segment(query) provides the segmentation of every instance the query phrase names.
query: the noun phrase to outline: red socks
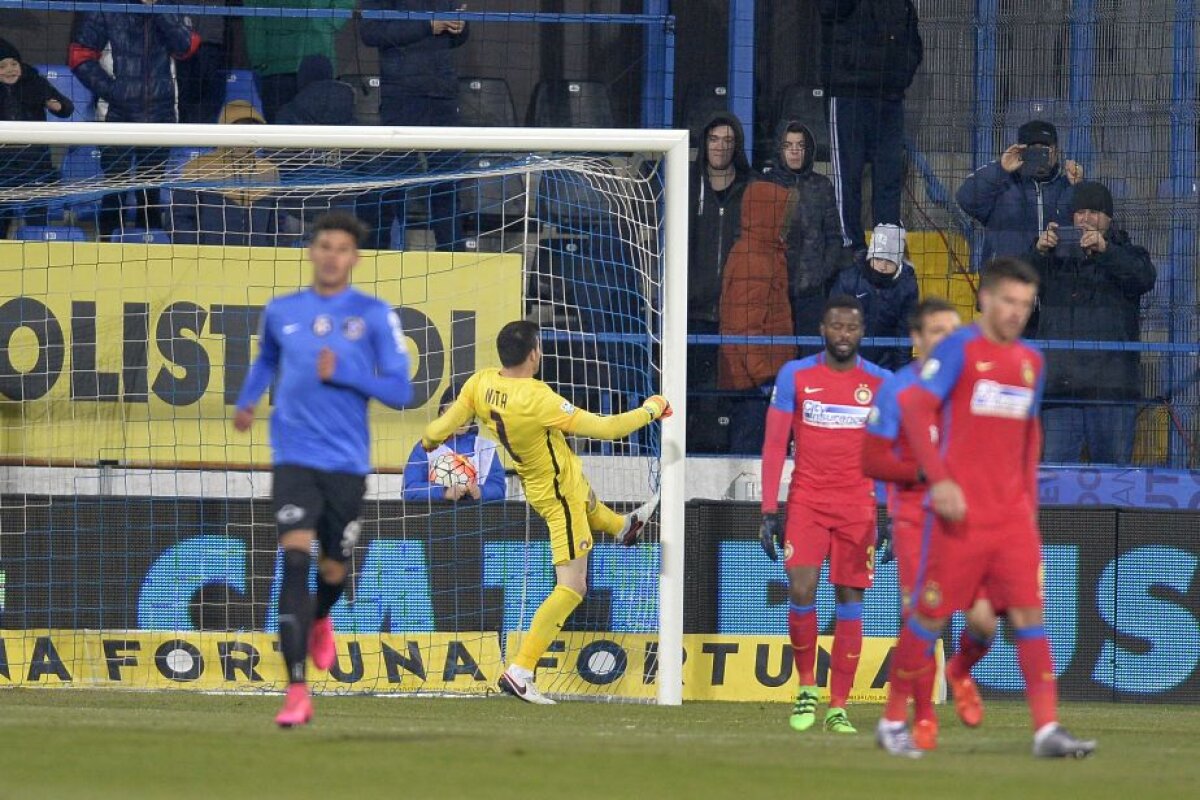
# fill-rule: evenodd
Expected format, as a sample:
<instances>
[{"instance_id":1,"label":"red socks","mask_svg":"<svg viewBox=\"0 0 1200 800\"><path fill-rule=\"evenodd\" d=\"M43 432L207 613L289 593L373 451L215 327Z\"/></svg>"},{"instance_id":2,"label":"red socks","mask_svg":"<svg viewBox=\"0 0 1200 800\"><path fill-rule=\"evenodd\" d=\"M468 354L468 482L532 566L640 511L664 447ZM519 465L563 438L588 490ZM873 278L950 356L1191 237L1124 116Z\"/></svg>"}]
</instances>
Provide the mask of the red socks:
<instances>
[{"instance_id":1,"label":"red socks","mask_svg":"<svg viewBox=\"0 0 1200 800\"><path fill-rule=\"evenodd\" d=\"M862 649L862 602L836 603L836 620L834 642L831 655L830 708L844 708L851 692Z\"/></svg>"},{"instance_id":2,"label":"red socks","mask_svg":"<svg viewBox=\"0 0 1200 800\"><path fill-rule=\"evenodd\" d=\"M957 678L969 674L971 670L986 654L990 648L991 638L981 639L968 628L964 628L960 635L957 652L947 665L947 676Z\"/></svg>"},{"instance_id":3,"label":"red socks","mask_svg":"<svg viewBox=\"0 0 1200 800\"><path fill-rule=\"evenodd\" d=\"M1057 686L1049 644L1042 625L1023 629L1014 629L1013 633L1017 646L1019 664L1025 680L1027 700L1032 717L1034 730L1039 730L1046 725L1057 721Z\"/></svg>"},{"instance_id":4,"label":"red socks","mask_svg":"<svg viewBox=\"0 0 1200 800\"><path fill-rule=\"evenodd\" d=\"M932 682L936 667L933 655L933 648L940 633L925 629L911 616L905 623L893 654L889 672L889 693L884 715L885 720L896 722L907 722L907 700L927 687L926 698L932 695Z\"/></svg>"},{"instance_id":5,"label":"red socks","mask_svg":"<svg viewBox=\"0 0 1200 800\"><path fill-rule=\"evenodd\" d=\"M801 606L789 602L788 628L799 686L816 686L815 669L817 650L817 641L818 629L815 605Z\"/></svg>"}]
</instances>

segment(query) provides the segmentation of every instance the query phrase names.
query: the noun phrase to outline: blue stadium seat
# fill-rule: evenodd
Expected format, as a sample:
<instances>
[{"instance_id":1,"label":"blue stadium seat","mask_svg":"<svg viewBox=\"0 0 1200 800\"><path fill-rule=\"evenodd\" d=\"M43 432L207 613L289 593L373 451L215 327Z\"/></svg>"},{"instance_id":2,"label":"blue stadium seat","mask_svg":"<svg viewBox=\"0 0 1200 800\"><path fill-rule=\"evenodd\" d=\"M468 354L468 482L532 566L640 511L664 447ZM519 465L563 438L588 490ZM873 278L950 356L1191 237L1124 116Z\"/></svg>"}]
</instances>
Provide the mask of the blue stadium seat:
<instances>
[{"instance_id":1,"label":"blue stadium seat","mask_svg":"<svg viewBox=\"0 0 1200 800\"><path fill-rule=\"evenodd\" d=\"M93 145L77 145L68 147L60 165L60 179L65 183L87 186L96 184L104 177L100 149ZM67 210L78 216L94 215L98 211L100 204L99 196L86 199L69 200L65 199L54 202L49 205L50 219L62 219Z\"/></svg>"},{"instance_id":2,"label":"blue stadium seat","mask_svg":"<svg viewBox=\"0 0 1200 800\"><path fill-rule=\"evenodd\" d=\"M128 228L121 233L106 237L104 241L115 243L134 244L171 244L171 239L168 233L160 229Z\"/></svg>"},{"instance_id":3,"label":"blue stadium seat","mask_svg":"<svg viewBox=\"0 0 1200 800\"><path fill-rule=\"evenodd\" d=\"M263 104L256 84L254 71L237 69L225 71L226 84L225 103L237 100L247 100L261 114L263 110Z\"/></svg>"},{"instance_id":4,"label":"blue stadium seat","mask_svg":"<svg viewBox=\"0 0 1200 800\"><path fill-rule=\"evenodd\" d=\"M37 67L38 71L61 93L71 99L74 105L74 110L71 116L61 121L78 122L89 122L96 121L97 117L95 98L93 94L72 72L66 65L45 65ZM47 121L59 121L60 118L47 112Z\"/></svg>"},{"instance_id":5,"label":"blue stadium seat","mask_svg":"<svg viewBox=\"0 0 1200 800\"><path fill-rule=\"evenodd\" d=\"M13 239L27 241L46 241L87 242L88 238L85 231L78 227L62 226L23 226L16 231Z\"/></svg>"},{"instance_id":6,"label":"blue stadium seat","mask_svg":"<svg viewBox=\"0 0 1200 800\"><path fill-rule=\"evenodd\" d=\"M548 79L539 82L533 92L527 114L527 124L536 127L580 128L611 128L615 126L614 117L607 86L603 82Z\"/></svg>"}]
</instances>

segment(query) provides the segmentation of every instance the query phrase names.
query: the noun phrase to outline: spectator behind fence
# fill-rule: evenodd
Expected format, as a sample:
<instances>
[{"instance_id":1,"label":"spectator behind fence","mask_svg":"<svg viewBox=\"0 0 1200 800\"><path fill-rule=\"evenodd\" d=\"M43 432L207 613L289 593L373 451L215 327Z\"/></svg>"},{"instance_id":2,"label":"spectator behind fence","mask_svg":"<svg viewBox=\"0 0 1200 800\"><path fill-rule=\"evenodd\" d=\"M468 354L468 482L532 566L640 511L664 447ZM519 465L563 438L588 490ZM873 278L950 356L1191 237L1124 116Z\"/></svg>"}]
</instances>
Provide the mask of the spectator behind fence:
<instances>
[{"instance_id":1,"label":"spectator behind fence","mask_svg":"<svg viewBox=\"0 0 1200 800\"><path fill-rule=\"evenodd\" d=\"M279 180L279 170L273 161L258 156L253 148L223 147L196 157L183 166L182 181L217 184L221 189L173 189L171 199L172 240L175 244L242 246L280 246L284 227L279 202L275 194ZM264 124L265 120L247 100L234 100L221 109L219 124Z\"/></svg>"},{"instance_id":2,"label":"spectator behind fence","mask_svg":"<svg viewBox=\"0 0 1200 800\"><path fill-rule=\"evenodd\" d=\"M229 53L226 46L227 36L226 17L214 14L199 14L186 17L200 40L199 46L191 58L178 62L176 67L179 95L179 121L184 123L211 124L215 122L225 101L226 83L226 71L229 65ZM227 0L187 0L188 4L223 9L227 6Z\"/></svg>"},{"instance_id":3,"label":"spectator behind fence","mask_svg":"<svg viewBox=\"0 0 1200 800\"><path fill-rule=\"evenodd\" d=\"M184 18L171 13L129 14L113 12L83 12L75 14L69 52L69 66L82 83L99 99L98 105L106 122L173 123L177 121L177 94L172 61L185 60L194 54L201 41ZM167 148L104 147L101 151L101 166L108 179L126 178L161 167L168 155ZM107 236L118 232L124 227L125 192L109 192L102 200L99 223L101 233ZM133 191L135 207L141 226L147 228L161 227L157 211L148 189Z\"/></svg>"},{"instance_id":4,"label":"spectator behind fence","mask_svg":"<svg viewBox=\"0 0 1200 800\"><path fill-rule=\"evenodd\" d=\"M292 125L356 125L354 89L349 84L334 79L333 65L324 55L313 55L304 57L299 66L297 76L297 93L293 99L281 107L277 115L277 123Z\"/></svg>"},{"instance_id":5,"label":"spectator behind fence","mask_svg":"<svg viewBox=\"0 0 1200 800\"><path fill-rule=\"evenodd\" d=\"M840 207L844 244L858 251L865 249L865 236L862 224L862 178L865 165L871 163L873 224L900 224L901 198L905 169L904 96L923 58L923 46L918 27L918 18L911 0L820 0L819 7L823 27L822 70L828 100L834 182Z\"/></svg>"},{"instance_id":6,"label":"spectator behind fence","mask_svg":"<svg viewBox=\"0 0 1200 800\"><path fill-rule=\"evenodd\" d=\"M1108 188L1099 182L1081 182L1074 187L1072 202L1073 230L1050 222L1028 257L1041 276L1041 319L1038 336L1048 340L1139 342L1139 301L1156 283L1156 271L1145 248L1133 244L1127 232L1113 226L1113 200ZM1142 396L1138 352L1047 349L1046 403L1042 416L1045 433L1044 459L1051 462L1074 462L1081 458L1085 445L1089 462L1127 464L1131 460L1138 403Z\"/></svg>"},{"instance_id":7,"label":"spectator behind fence","mask_svg":"<svg viewBox=\"0 0 1200 800\"><path fill-rule=\"evenodd\" d=\"M459 122L458 77L451 52L465 43L469 35L468 24L460 20L363 20L360 26L361 39L365 44L379 49L381 86L380 119L383 125L416 126L457 126ZM430 222L439 250L452 250L462 238L461 221L458 214L456 192L453 182L430 186ZM364 0L364 10L451 12L459 7L453 0ZM379 223L370 218L378 246L383 246L393 215L399 216L402 226L407 215L404 192L384 195ZM457 163L453 156L426 154L425 170L452 171ZM394 168L407 173L422 168L415 158L407 157L398 160Z\"/></svg>"},{"instance_id":8,"label":"spectator behind fence","mask_svg":"<svg viewBox=\"0 0 1200 800\"><path fill-rule=\"evenodd\" d=\"M863 305L865 337L909 337L908 320L918 301L919 290L913 265L904 259L906 234L904 228L886 223L875 226L868 252L854 264L840 272L831 296L845 295L854 297ZM911 346L862 348L863 357L886 369L894 371L913 360Z\"/></svg>"},{"instance_id":9,"label":"spectator behind fence","mask_svg":"<svg viewBox=\"0 0 1200 800\"><path fill-rule=\"evenodd\" d=\"M720 300L720 333L724 336L792 336L792 312L788 298L787 223L793 216L798 192L768 181L756 181L749 185L742 200L741 235L730 252L723 272ZM729 452L736 454L756 454L762 451L768 402L778 371L796 354L796 347L789 343L781 345L722 344L719 353L718 385L720 389L754 392L756 396L736 400L731 403L729 418Z\"/></svg>"},{"instance_id":10,"label":"spectator behind fence","mask_svg":"<svg viewBox=\"0 0 1200 800\"><path fill-rule=\"evenodd\" d=\"M830 287L844 261L848 261L849 252L843 247L840 222L833 185L828 178L813 171L815 141L811 131L803 124L795 120L781 124L778 137L778 159L763 170L765 179L797 191L797 200L794 213L788 223L787 255L790 299L796 336L818 336L822 313Z\"/></svg>"},{"instance_id":11,"label":"spectator behind fence","mask_svg":"<svg viewBox=\"0 0 1200 800\"><path fill-rule=\"evenodd\" d=\"M725 261L739 233L742 196L754 173L746 156L743 127L737 117L726 111L711 117L702 130L699 149L689 182L688 303L688 332L695 335L713 335L719 331L719 302ZM696 452L723 452L727 446L727 405L720 397L698 394L688 400L687 435L690 449ZM688 389L711 390L716 386L717 346L693 345L688 348Z\"/></svg>"},{"instance_id":12,"label":"spectator behind fence","mask_svg":"<svg viewBox=\"0 0 1200 800\"><path fill-rule=\"evenodd\" d=\"M60 93L33 67L23 62L17 48L5 39L0 38L0 121L45 121L47 111L61 118L69 118L75 109L71 100ZM53 180L55 175L49 146L44 145L0 146L0 187L15 187ZM27 225L45 225L48 219L45 206L22 210L11 204L0 205L0 239L5 238L10 219L21 219Z\"/></svg>"},{"instance_id":13,"label":"spectator behind fence","mask_svg":"<svg viewBox=\"0 0 1200 800\"><path fill-rule=\"evenodd\" d=\"M332 63L336 62L335 37L348 21L347 17L324 16L317 14L305 16L303 8L323 12L333 9L354 10L356 0L243 0L243 5L249 7L291 9L288 16L245 16L243 23L247 53L256 78L263 105L263 115L268 123L276 123L279 109L298 93L298 72L301 61L308 55L323 55Z\"/></svg>"},{"instance_id":14,"label":"spectator behind fence","mask_svg":"<svg viewBox=\"0 0 1200 800\"><path fill-rule=\"evenodd\" d=\"M1041 120L1033 120L1019 126L1017 143L1008 147L998 160L992 161L968 176L957 192L956 199L963 211L985 227L981 264L1001 256L1024 257L1050 222L1071 225L1073 186L1083 179L1083 169L1077 162L1069 160L1059 166L1062 157L1055 125Z\"/></svg>"},{"instance_id":15,"label":"spectator behind fence","mask_svg":"<svg viewBox=\"0 0 1200 800\"><path fill-rule=\"evenodd\" d=\"M427 452L419 440L414 446L403 474L403 500L410 502L423 502L433 500L459 501L467 498L484 502L503 500L506 495L506 480L505 471L499 459L495 443L479 435L477 423L470 422L457 429L450 438L434 450ZM465 486L445 487L430 481L430 470L435 461L443 456L457 454L468 456L476 472L476 479ZM441 397L437 414L442 415L452 406L460 387L451 385Z\"/></svg>"}]
</instances>

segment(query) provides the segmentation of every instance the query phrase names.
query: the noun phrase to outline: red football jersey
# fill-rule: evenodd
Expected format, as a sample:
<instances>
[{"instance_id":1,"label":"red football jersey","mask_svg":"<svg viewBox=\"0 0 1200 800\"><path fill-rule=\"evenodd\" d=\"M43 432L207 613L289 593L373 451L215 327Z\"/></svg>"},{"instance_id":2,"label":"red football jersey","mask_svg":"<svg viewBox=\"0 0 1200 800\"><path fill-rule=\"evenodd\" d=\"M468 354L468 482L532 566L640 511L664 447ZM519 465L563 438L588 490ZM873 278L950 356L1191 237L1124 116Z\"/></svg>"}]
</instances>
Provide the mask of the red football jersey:
<instances>
[{"instance_id":1,"label":"red football jersey","mask_svg":"<svg viewBox=\"0 0 1200 800\"><path fill-rule=\"evenodd\" d=\"M823 353L787 363L779 373L772 396L770 413L784 412L792 417L791 435L795 443L794 467L788 499L821 506L874 504L874 482L862 473L863 438L869 412L879 386L890 372L860 357L852 369L842 372L831 369L826 362L827 356ZM779 449L781 442L765 442L764 447L764 470L768 469L766 451L773 446ZM764 493L773 483L764 475ZM786 440L780 449L786 450Z\"/></svg>"}]
</instances>

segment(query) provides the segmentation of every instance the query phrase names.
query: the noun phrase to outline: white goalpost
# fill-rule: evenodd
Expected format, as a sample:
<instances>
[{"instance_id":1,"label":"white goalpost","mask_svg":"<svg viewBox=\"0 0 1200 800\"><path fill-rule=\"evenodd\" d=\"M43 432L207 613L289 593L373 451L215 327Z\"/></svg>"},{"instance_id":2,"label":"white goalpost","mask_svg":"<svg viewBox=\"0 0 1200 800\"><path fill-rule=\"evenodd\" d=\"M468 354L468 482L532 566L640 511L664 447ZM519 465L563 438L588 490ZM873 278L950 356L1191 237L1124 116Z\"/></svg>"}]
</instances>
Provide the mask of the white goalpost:
<instances>
[{"instance_id":1,"label":"white goalpost","mask_svg":"<svg viewBox=\"0 0 1200 800\"><path fill-rule=\"evenodd\" d=\"M331 127L0 122L0 168L16 169L35 151L51 150L56 173L7 190L0 204L13 221L0 244L0 647L0 684L276 690L274 530L262 500L270 494L265 424L240 439L229 424L229 405L253 353L257 315L268 298L306 285L305 228L322 209L345 208L367 220L373 232L354 282L397 306L417 359L417 404L403 413L373 409L374 463L364 533L352 565L359 579L334 612L340 660L318 691L485 694L550 581L544 527L525 509L511 479L507 502L473 507L409 498L401 474L417 431L437 413L441 394L495 357L493 338L503 322L528 315L542 322L548 357L541 377L570 401L597 413L617 413L655 392L670 398L675 417L624 442L573 441L599 499L627 509L657 489L662 501L642 551L597 545L591 561L590 595L539 669L539 686L555 696L679 705L683 683L688 133L673 130Z\"/></svg>"}]
</instances>

